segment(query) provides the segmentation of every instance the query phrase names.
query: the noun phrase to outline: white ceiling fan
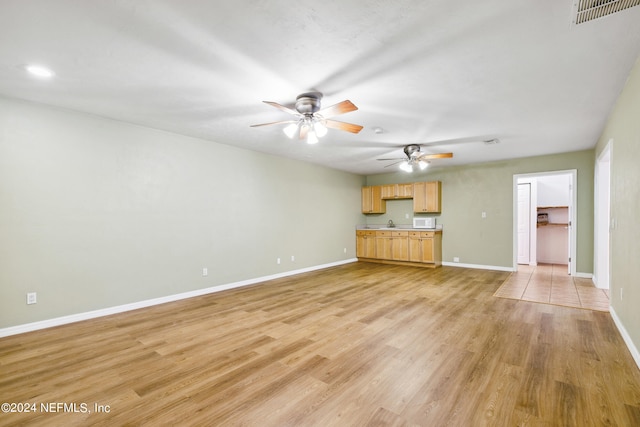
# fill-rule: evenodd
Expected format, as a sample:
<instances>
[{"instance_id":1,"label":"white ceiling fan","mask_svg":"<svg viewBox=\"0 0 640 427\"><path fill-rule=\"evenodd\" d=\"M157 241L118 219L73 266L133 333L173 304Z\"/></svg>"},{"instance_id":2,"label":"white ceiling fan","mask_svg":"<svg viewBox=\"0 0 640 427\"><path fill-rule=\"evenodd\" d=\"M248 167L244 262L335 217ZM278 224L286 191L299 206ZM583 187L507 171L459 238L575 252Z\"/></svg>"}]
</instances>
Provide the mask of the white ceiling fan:
<instances>
[{"instance_id":1,"label":"white ceiling fan","mask_svg":"<svg viewBox=\"0 0 640 427\"><path fill-rule=\"evenodd\" d=\"M314 144L318 142L318 139L326 134L329 128L346 131L357 134L364 127L359 125L333 120L332 117L359 109L351 101L346 100L332 106L321 109L322 92L310 92L299 95L296 99L295 110L271 101L262 101L266 103L297 117L293 120L288 120L252 125L250 127L255 127L279 124L289 124L282 130L290 138L294 138L297 134L299 139L306 139L307 143Z\"/></svg>"}]
</instances>

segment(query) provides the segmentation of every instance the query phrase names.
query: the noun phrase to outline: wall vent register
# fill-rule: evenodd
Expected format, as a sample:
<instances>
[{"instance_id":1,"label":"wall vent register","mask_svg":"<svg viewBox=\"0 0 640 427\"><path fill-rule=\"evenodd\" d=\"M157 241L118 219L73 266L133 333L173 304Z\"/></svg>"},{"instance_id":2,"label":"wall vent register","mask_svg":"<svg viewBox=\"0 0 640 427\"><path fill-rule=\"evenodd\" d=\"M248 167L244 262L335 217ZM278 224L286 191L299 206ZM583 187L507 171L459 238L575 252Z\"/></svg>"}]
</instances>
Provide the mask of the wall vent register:
<instances>
[{"instance_id":1,"label":"wall vent register","mask_svg":"<svg viewBox=\"0 0 640 427\"><path fill-rule=\"evenodd\" d=\"M636 6L640 5L640 0L574 0L572 14L572 24L577 25L607 16L624 10Z\"/></svg>"}]
</instances>

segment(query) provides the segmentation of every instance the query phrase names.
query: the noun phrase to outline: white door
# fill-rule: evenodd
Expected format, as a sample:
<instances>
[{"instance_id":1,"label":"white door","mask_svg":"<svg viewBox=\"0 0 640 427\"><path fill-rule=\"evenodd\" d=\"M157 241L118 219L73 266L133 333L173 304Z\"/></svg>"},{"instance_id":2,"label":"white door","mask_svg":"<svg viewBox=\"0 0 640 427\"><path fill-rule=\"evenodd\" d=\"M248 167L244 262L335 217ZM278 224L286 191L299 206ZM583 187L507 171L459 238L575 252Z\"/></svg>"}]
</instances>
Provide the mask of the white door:
<instances>
[{"instance_id":1,"label":"white door","mask_svg":"<svg viewBox=\"0 0 640 427\"><path fill-rule=\"evenodd\" d=\"M530 264L530 226L531 222L530 213L531 212L530 203L531 185L527 183L525 184L518 184L517 227L518 251L518 257L517 255L518 264Z\"/></svg>"}]
</instances>

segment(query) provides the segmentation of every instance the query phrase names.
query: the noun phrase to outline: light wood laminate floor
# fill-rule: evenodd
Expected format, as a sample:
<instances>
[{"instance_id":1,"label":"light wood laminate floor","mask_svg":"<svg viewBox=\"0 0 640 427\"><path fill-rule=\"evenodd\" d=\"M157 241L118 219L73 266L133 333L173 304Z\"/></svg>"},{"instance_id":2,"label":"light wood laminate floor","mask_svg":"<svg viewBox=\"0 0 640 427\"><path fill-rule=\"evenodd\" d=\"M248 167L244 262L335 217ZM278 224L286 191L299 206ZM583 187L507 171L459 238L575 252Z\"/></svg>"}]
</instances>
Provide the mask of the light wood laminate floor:
<instances>
[{"instance_id":1,"label":"light wood laminate floor","mask_svg":"<svg viewBox=\"0 0 640 427\"><path fill-rule=\"evenodd\" d=\"M575 277L568 274L567 265L549 264L540 264L536 266L519 265L517 272L512 273L500 288L496 291L495 296L505 298L521 299L528 301L559 305L603 311L609 311L609 299L608 290L596 288L590 279Z\"/></svg>"},{"instance_id":2,"label":"light wood laminate floor","mask_svg":"<svg viewBox=\"0 0 640 427\"><path fill-rule=\"evenodd\" d=\"M608 313L493 297L509 273L448 267L430 269L359 262L251 286L101 318L0 339L0 394L2 402L37 404L35 413L0 413L0 426L170 425L261 426L640 426L640 373ZM57 409L58 413L43 413L41 404L68 404Z\"/></svg>"}]
</instances>

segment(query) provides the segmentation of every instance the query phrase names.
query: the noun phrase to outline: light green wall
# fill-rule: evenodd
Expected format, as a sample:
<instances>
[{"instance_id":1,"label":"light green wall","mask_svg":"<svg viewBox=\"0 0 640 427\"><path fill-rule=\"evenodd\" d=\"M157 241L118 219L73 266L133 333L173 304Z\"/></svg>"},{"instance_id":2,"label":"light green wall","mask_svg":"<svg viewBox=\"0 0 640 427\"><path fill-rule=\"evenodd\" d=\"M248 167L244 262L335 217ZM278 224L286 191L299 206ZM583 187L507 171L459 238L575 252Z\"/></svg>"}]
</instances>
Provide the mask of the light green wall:
<instances>
[{"instance_id":1,"label":"light green wall","mask_svg":"<svg viewBox=\"0 0 640 427\"><path fill-rule=\"evenodd\" d=\"M594 150L567 153L429 170L425 172L408 174L401 171L391 174L372 175L367 177L367 185L436 180L442 181L442 214L436 217L438 222L443 225L443 262L453 262L453 257L459 257L460 263L509 268L513 267L513 175L576 169L578 177L577 212L577 243L576 268L578 273L593 273L593 192ZM388 201L386 214L367 218L368 223L385 223L390 219L399 224L410 223L404 217L406 212L412 212L411 201ZM481 212L486 212L486 219L481 217Z\"/></svg>"},{"instance_id":2,"label":"light green wall","mask_svg":"<svg viewBox=\"0 0 640 427\"><path fill-rule=\"evenodd\" d=\"M355 258L354 226L363 220L360 211L360 190L365 178L314 165L91 116L0 97L0 328L95 310ZM26 306L26 292L37 291L38 304ZM203 266L209 269L208 277L202 277Z\"/></svg>"},{"instance_id":3,"label":"light green wall","mask_svg":"<svg viewBox=\"0 0 640 427\"><path fill-rule=\"evenodd\" d=\"M596 148L596 153L600 154L610 140L613 140L610 160L611 174L610 200L611 206L611 218L615 220L615 227L610 232L610 285L611 305L633 342L636 349L640 348L640 191L640 167L638 163L640 156L640 57L636 63L612 112Z\"/></svg>"}]
</instances>

